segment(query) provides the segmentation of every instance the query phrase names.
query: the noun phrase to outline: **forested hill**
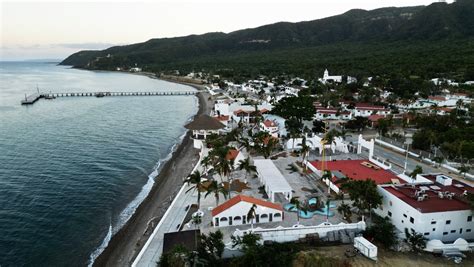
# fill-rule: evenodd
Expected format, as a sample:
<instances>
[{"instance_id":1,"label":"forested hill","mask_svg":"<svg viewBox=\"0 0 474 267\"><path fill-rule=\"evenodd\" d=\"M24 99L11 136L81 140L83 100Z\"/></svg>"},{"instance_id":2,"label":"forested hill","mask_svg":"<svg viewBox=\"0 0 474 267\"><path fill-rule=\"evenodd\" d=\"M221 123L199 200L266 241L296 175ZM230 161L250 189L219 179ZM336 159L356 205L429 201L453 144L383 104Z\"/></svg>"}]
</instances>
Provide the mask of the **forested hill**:
<instances>
[{"instance_id":1,"label":"forested hill","mask_svg":"<svg viewBox=\"0 0 474 267\"><path fill-rule=\"evenodd\" d=\"M343 14L322 19L295 23L282 22L251 29L240 30L226 34L217 32L183 37L152 39L143 43L113 47L100 51L80 51L67 58L60 64L92 69L113 69L120 67L138 66L150 71L186 70L224 72L230 76L237 74L267 74L290 73L303 75L321 71L326 67L337 72L350 73L354 75L363 74L397 72L415 75L432 75L442 73L464 73L469 66L474 67L474 0L459 0L453 4L436 3L426 6L404 7L400 8L390 7L368 11L359 9L351 10Z\"/></svg>"}]
</instances>

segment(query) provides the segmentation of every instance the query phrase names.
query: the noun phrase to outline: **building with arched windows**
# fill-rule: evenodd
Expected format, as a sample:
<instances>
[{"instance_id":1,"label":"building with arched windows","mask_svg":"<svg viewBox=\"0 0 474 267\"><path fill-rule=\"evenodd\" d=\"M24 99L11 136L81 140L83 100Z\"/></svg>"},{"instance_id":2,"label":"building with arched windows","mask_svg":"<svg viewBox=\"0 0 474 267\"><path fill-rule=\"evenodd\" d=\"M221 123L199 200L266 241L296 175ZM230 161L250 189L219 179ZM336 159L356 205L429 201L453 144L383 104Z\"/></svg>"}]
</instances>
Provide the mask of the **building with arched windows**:
<instances>
[{"instance_id":1,"label":"building with arched windows","mask_svg":"<svg viewBox=\"0 0 474 267\"><path fill-rule=\"evenodd\" d=\"M241 194L230 199L212 210L212 222L214 227L219 227L241 225L249 225L252 223L252 219L247 218L249 212L253 205L256 205L253 221L254 224L258 224L272 222L278 222L283 220L284 215L282 207L277 204Z\"/></svg>"}]
</instances>

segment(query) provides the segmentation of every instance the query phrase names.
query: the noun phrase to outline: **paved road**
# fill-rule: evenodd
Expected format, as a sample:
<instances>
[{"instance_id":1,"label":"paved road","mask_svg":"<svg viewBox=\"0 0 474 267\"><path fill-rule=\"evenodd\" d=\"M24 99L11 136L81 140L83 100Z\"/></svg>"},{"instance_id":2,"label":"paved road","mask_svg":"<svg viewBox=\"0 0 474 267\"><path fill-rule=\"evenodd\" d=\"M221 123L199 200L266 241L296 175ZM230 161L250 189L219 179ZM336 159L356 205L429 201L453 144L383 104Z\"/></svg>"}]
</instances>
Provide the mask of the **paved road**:
<instances>
[{"instance_id":1,"label":"paved road","mask_svg":"<svg viewBox=\"0 0 474 267\"><path fill-rule=\"evenodd\" d=\"M149 245L141 258L137 263L137 266L143 267L147 267L156 266L156 262L158 262L162 253L163 247L163 242L164 234L170 232L176 232L183 219L187 213L186 208L187 206L195 203L196 197L193 193L193 190L187 193L186 192L191 186L184 185L185 189L180 192L182 193L176 196L176 200L170 208L169 206L170 212L167 217L163 218L162 224L158 229L156 234L152 238Z\"/></svg>"},{"instance_id":2,"label":"paved road","mask_svg":"<svg viewBox=\"0 0 474 267\"><path fill-rule=\"evenodd\" d=\"M376 144L374 151L374 156L380 157L386 159L392 163L392 170L398 173L402 173L404 168L405 160L405 154L400 153ZM456 179L461 180L472 185L472 181L466 180L461 176L457 174L451 172L443 168L433 166L425 163L413 158L408 157L407 166L407 172L410 173L418 164L422 167L424 173L443 173L448 175Z\"/></svg>"}]
</instances>

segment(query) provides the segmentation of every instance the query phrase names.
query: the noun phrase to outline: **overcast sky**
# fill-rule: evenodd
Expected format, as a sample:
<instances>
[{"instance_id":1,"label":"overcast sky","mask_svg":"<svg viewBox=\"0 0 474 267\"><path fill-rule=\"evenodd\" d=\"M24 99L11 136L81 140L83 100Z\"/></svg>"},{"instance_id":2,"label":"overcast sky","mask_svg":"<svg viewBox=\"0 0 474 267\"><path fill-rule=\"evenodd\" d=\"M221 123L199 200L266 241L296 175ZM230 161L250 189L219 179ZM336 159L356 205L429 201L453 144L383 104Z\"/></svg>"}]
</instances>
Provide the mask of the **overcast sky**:
<instances>
[{"instance_id":1,"label":"overcast sky","mask_svg":"<svg viewBox=\"0 0 474 267\"><path fill-rule=\"evenodd\" d=\"M254 27L281 21L295 22L316 19L339 14L354 8L369 9L391 6L404 6L427 5L438 0L284 0L212 0L136 1L132 2L100 1L9 1L0 0L1 36L0 60L16 60L50 58L62 58L79 50L92 49L101 49L114 45L142 42L152 38L181 36L216 31L229 32L241 29Z\"/></svg>"}]
</instances>

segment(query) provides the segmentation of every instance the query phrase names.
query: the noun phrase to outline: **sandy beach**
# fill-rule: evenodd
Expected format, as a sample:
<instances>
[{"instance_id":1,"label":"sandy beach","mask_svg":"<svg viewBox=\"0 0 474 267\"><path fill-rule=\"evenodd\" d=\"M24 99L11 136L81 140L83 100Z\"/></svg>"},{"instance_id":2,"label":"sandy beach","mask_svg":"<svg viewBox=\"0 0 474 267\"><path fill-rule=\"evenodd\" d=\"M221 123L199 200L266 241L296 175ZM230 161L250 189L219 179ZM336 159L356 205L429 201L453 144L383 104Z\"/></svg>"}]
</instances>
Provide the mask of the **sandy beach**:
<instances>
[{"instance_id":1,"label":"sandy beach","mask_svg":"<svg viewBox=\"0 0 474 267\"><path fill-rule=\"evenodd\" d=\"M181 187L184 179L192 170L198 159L198 150L193 148L193 143L188 132L181 143L173 154L170 160L166 162L159 174L155 179L155 183L149 194L139 206L131 218L112 238L107 247L94 262L94 266L130 266L133 261L138 254L150 235ZM209 93L201 91L198 95L199 101L199 109L197 115L202 114L209 114L213 106L208 99ZM202 86L192 84L182 83L200 90Z\"/></svg>"}]
</instances>

